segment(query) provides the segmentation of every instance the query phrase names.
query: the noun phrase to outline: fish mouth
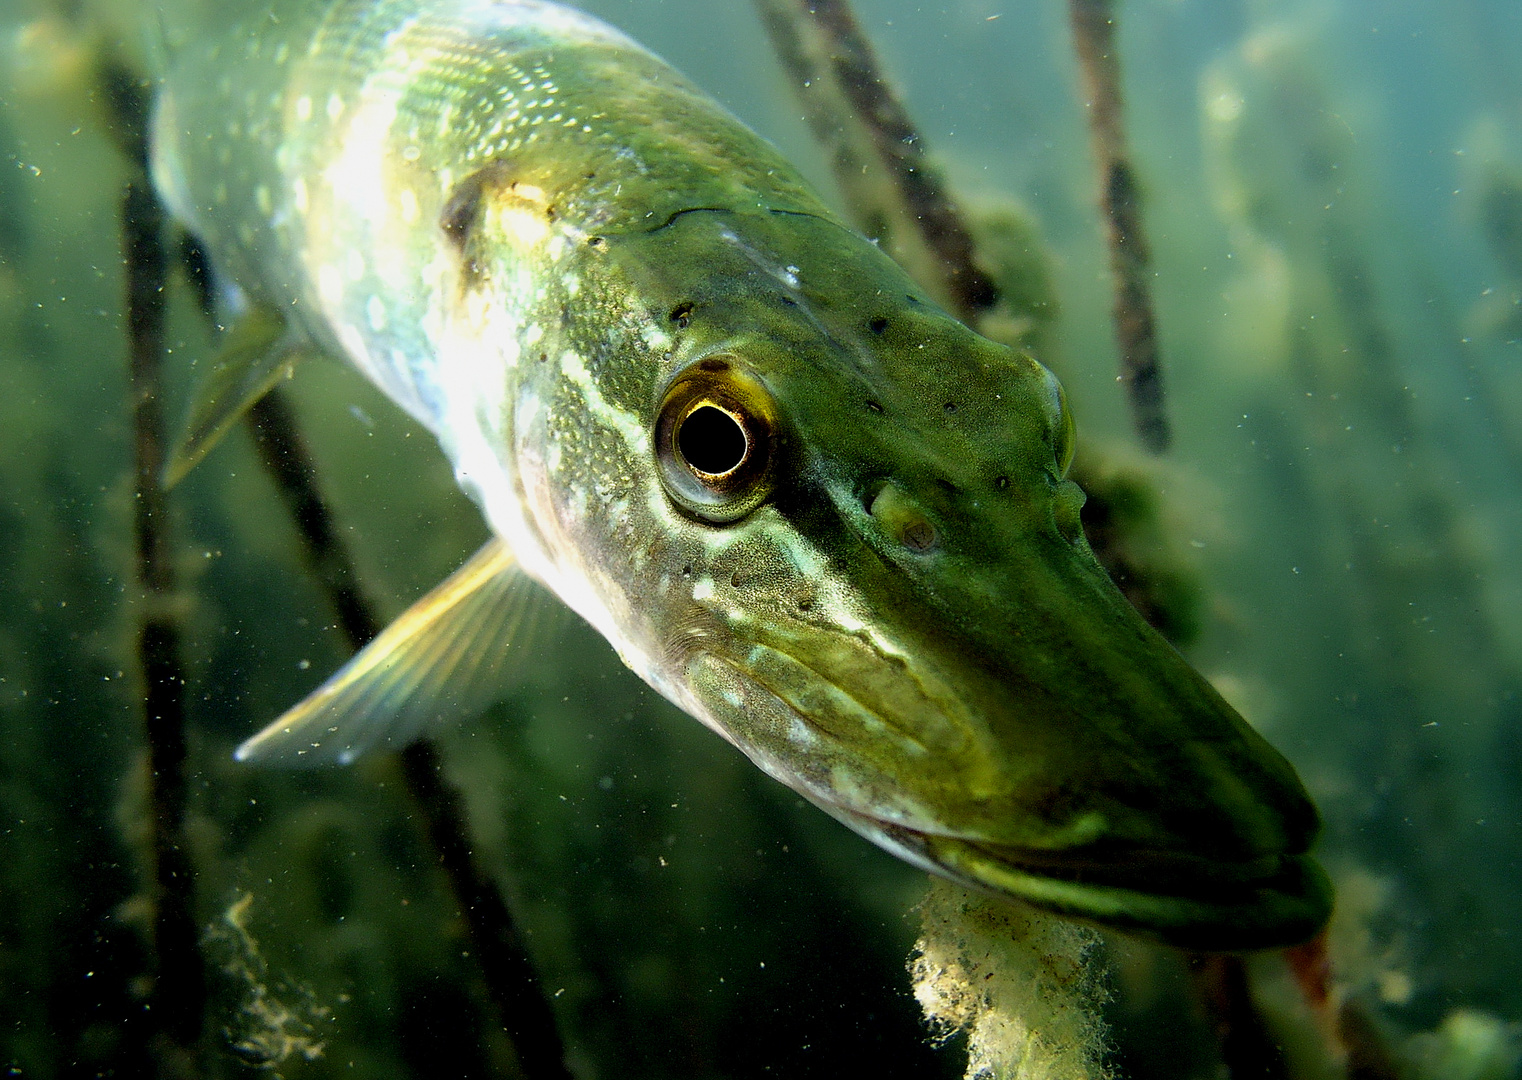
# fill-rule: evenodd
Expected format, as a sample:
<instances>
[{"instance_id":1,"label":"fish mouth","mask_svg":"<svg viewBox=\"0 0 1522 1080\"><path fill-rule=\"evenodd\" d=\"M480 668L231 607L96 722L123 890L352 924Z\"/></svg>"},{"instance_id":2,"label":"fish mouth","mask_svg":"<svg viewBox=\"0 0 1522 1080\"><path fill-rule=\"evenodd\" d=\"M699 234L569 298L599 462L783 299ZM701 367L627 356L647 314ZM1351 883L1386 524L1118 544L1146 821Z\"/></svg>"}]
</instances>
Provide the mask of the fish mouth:
<instances>
[{"instance_id":1,"label":"fish mouth","mask_svg":"<svg viewBox=\"0 0 1522 1080\"><path fill-rule=\"evenodd\" d=\"M1192 800L1186 817L1202 820L1196 833L1124 828L1127 813L1150 815L1115 800L1085 802L1085 808L1054 816L1023 812L1014 805L976 797L997 789L968 790L962 783L977 775L980 755L944 752L973 744L949 737L960 729L928 700L891 702L885 680L833 679L819 669L837 666L803 659L801 650L754 646L743 664L710 654L709 659L749 689L748 705L795 721L795 728L809 728L827 750L823 768L789 767L775 746L769 754L751 739L731 737L769 772L858 833L913 864L986 894L1022 902L1060 916L1198 952L1240 952L1295 945L1314 937L1330 916L1333 891L1326 874L1308 852L1315 826L1264 836L1234 834L1231 818L1242 810L1234 801ZM1137 807L1188 800L1190 788L1205 786L1200 775L1169 773ZM850 782L842 784L841 748L859 765L872 747L898 749L865 773L849 768ZM947 769L951 782L918 789L914 783L940 770ZM838 744L843 732L864 732L865 738ZM903 720L911 707L918 725Z\"/></svg>"},{"instance_id":2,"label":"fish mouth","mask_svg":"<svg viewBox=\"0 0 1522 1080\"><path fill-rule=\"evenodd\" d=\"M1098 844L1065 851L1035 850L955 836L933 834L871 817L835 804L820 804L828 813L908 861L981 892L1020 901L1064 917L1147 938L1178 948L1201 952L1240 952L1291 946L1310 939L1323 928L1332 910L1333 888L1325 872L1310 854L1274 853L1236 862L1116 844Z\"/></svg>"}]
</instances>

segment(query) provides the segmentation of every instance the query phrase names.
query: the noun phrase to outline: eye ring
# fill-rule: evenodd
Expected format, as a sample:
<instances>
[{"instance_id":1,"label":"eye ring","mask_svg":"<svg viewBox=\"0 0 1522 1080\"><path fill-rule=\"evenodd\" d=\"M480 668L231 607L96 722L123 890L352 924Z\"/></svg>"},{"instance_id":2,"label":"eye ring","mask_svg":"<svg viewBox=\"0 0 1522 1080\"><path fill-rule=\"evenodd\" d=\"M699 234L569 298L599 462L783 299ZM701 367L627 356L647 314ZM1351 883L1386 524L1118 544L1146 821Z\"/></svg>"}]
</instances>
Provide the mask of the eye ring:
<instances>
[{"instance_id":1,"label":"eye ring","mask_svg":"<svg viewBox=\"0 0 1522 1080\"><path fill-rule=\"evenodd\" d=\"M664 488L676 504L689 514L711 524L728 524L748 515L769 496L776 435L774 400L758 380L733 364L727 356L711 356L681 373L666 389L657 417L654 442Z\"/></svg>"}]
</instances>

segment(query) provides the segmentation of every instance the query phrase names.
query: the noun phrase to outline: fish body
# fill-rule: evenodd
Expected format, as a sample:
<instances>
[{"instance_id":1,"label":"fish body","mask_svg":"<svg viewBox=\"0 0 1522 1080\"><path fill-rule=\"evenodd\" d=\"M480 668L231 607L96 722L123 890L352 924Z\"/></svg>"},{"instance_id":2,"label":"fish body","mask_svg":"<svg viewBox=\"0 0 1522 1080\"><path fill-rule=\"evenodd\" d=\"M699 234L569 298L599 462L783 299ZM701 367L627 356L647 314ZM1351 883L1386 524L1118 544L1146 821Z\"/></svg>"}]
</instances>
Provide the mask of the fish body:
<instances>
[{"instance_id":1,"label":"fish body","mask_svg":"<svg viewBox=\"0 0 1522 1080\"><path fill-rule=\"evenodd\" d=\"M1318 817L1291 768L1127 605L1089 551L1078 518L1083 493L1065 477L1074 431L1059 384L1035 360L979 337L940 309L892 261L836 218L778 152L675 71L614 29L572 9L531 0L343 0L279 5L176 59L157 100L152 162L157 188L244 301L283 311L301 335L354 364L435 435L514 566L545 586L600 631L644 680L744 751L761 768L876 842L933 871L1052 910L1199 948L1249 948L1302 940L1325 922L1330 890L1309 855ZM325 758L352 733L338 715L322 720L335 739L276 729Z\"/></svg>"}]
</instances>

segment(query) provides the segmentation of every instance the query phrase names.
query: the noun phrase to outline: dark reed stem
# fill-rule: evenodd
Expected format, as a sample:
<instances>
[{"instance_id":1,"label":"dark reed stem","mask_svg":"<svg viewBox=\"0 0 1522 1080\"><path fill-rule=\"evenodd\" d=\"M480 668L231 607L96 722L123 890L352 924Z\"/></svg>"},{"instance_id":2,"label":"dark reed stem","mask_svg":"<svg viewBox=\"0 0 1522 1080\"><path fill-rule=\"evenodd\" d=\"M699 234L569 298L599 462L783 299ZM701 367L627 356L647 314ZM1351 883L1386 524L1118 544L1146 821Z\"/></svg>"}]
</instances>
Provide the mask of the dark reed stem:
<instances>
[{"instance_id":1,"label":"dark reed stem","mask_svg":"<svg viewBox=\"0 0 1522 1080\"><path fill-rule=\"evenodd\" d=\"M1348 1080L1401 1080L1403 1072L1397 1058L1371 1012L1355 999L1350 998L1342 1002L1337 1011L1337 1035L1345 1051L1346 1073Z\"/></svg>"},{"instance_id":2,"label":"dark reed stem","mask_svg":"<svg viewBox=\"0 0 1522 1080\"><path fill-rule=\"evenodd\" d=\"M1170 446L1171 432L1165 409L1161 363L1150 286L1150 252L1142 220L1140 198L1125 138L1118 55L1115 44L1115 0L1069 0L1069 13L1088 107L1087 113L1104 216L1115 291L1113 314L1121 361L1121 380L1128 394L1135 430L1145 447L1160 453Z\"/></svg>"},{"instance_id":3,"label":"dark reed stem","mask_svg":"<svg viewBox=\"0 0 1522 1080\"><path fill-rule=\"evenodd\" d=\"M866 139L865 129L834 81L818 26L809 22L807 12L793 0L755 0L755 5L776 56L804 112L803 118L818 145L825 151L848 212L871 240L892 245L891 222L895 207L885 206L877 181L883 177L874 147Z\"/></svg>"},{"instance_id":4,"label":"dark reed stem","mask_svg":"<svg viewBox=\"0 0 1522 1080\"><path fill-rule=\"evenodd\" d=\"M1219 954L1200 954L1191 958L1189 966L1197 994L1218 1041L1225 1076L1240 1080L1290 1080L1289 1066L1284 1053L1252 997L1248 972L1242 957Z\"/></svg>"},{"instance_id":5,"label":"dark reed stem","mask_svg":"<svg viewBox=\"0 0 1522 1080\"><path fill-rule=\"evenodd\" d=\"M408 787L423 812L425 826L465 919L471 944L504 1030L513 1045L526 1080L571 1080L572 1076L549 1000L500 888L473 857L460 796L443 781L440 759L432 744L418 741L401 752L401 763Z\"/></svg>"},{"instance_id":6,"label":"dark reed stem","mask_svg":"<svg viewBox=\"0 0 1522 1080\"><path fill-rule=\"evenodd\" d=\"M927 156L921 135L882 72L870 42L861 30L847 0L792 0L796 10L792 18L779 3L762 3L760 10L784 63L800 86L810 81L812 70L798 36L805 25L819 35L835 81L868 133L872 146L936 261L954 313L970 324L999 301L999 289L974 262L975 243L939 172Z\"/></svg>"},{"instance_id":7,"label":"dark reed stem","mask_svg":"<svg viewBox=\"0 0 1522 1080\"><path fill-rule=\"evenodd\" d=\"M249 425L261 462L274 480L297 527L307 563L337 614L339 625L354 651L360 650L383 629L356 585L358 578L347 550L341 545L333 525L332 516L315 483L315 468L284 392L278 386L254 403L248 414Z\"/></svg>"},{"instance_id":8,"label":"dark reed stem","mask_svg":"<svg viewBox=\"0 0 1522 1080\"><path fill-rule=\"evenodd\" d=\"M185 826L187 801L184 672L180 654L180 626L173 599L176 587L166 497L158 481L165 454L161 392L165 341L165 290L169 268L162 211L147 181L145 140L146 92L143 85L114 68L101 73L121 146L134 163L134 174L126 186L121 209L125 287L125 316L133 423L135 490L134 527L138 577L143 590L143 619L137 639L144 690L144 728L148 754L148 796L151 839L151 944L154 966L147 1010L159 1076L176 1078L201 1075L199 1046L204 1026L205 973L194 909L195 872L189 856Z\"/></svg>"},{"instance_id":9,"label":"dark reed stem","mask_svg":"<svg viewBox=\"0 0 1522 1080\"><path fill-rule=\"evenodd\" d=\"M463 916L474 955L502 1027L512 1043L524 1076L530 1080L572 1080L553 1011L502 891L473 856L467 823L459 797L443 781L437 752L426 742L418 742L400 752L404 777ZM361 648L382 629L356 584L358 577L349 554L338 539L331 513L315 484L315 467L285 396L278 386L258 401L249 413L250 427L262 462L275 480L301 535L307 562L324 589L354 650Z\"/></svg>"}]
</instances>

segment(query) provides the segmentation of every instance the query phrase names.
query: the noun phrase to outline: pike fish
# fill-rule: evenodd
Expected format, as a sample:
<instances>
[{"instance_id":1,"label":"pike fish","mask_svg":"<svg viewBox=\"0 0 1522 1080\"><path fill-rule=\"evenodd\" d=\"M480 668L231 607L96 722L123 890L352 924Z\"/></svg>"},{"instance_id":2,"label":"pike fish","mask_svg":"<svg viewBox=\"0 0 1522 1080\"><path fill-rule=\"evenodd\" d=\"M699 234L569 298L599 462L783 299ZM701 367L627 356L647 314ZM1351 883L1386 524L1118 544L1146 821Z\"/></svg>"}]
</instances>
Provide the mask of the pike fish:
<instances>
[{"instance_id":1,"label":"pike fish","mask_svg":"<svg viewBox=\"0 0 1522 1080\"><path fill-rule=\"evenodd\" d=\"M245 761L337 762L418 736L437 716L475 708L534 656L515 640L540 584L597 629L641 678L815 805L907 861L995 895L1189 948L1239 950L1300 942L1326 922L1331 886L1310 853L1319 817L1291 766L1127 604L1095 559L1079 523L1084 494L1066 475L1076 434L1061 387L1039 362L972 333L826 206L777 151L667 64L610 26L565 6L534 0L303 0L280 3L171 59L151 125L154 183L172 212L204 245L247 332L229 348L252 371L303 349L345 358L436 436L495 538L307 699L239 748Z\"/></svg>"}]
</instances>

